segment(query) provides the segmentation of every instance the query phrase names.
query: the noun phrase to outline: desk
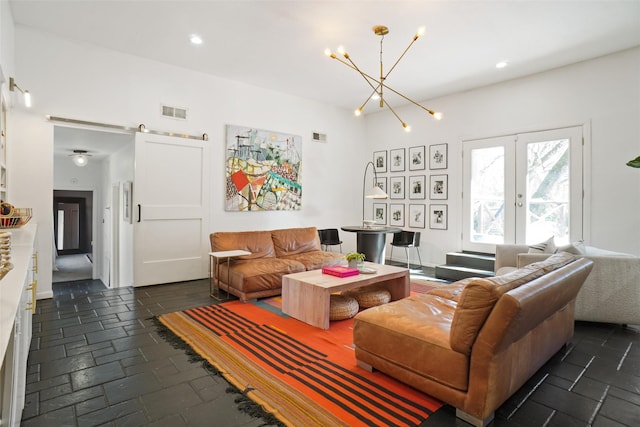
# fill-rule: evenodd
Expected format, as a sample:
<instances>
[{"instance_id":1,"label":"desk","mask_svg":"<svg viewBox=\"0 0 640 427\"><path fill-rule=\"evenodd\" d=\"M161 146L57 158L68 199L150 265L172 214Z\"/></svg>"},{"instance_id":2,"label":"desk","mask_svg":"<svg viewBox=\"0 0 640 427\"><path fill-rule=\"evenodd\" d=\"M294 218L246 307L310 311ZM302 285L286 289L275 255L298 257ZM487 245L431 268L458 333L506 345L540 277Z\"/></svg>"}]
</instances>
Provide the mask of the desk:
<instances>
[{"instance_id":1,"label":"desk","mask_svg":"<svg viewBox=\"0 0 640 427\"><path fill-rule=\"evenodd\" d=\"M369 227L357 226L344 226L340 228L344 231L357 233L357 251L365 254L366 260L378 264L384 264L386 245L386 233L397 233L403 230L399 228L380 226L373 226Z\"/></svg>"},{"instance_id":2,"label":"desk","mask_svg":"<svg viewBox=\"0 0 640 427\"><path fill-rule=\"evenodd\" d=\"M220 260L226 258L227 262L227 286L230 287L230 268L229 270L230 259L238 256L249 255L252 253L250 252L242 250L229 250L227 251L209 252L210 260L209 272L210 290L210 297L220 300L219 273L219 268ZM216 291L214 295L213 291L214 286Z\"/></svg>"}]
</instances>

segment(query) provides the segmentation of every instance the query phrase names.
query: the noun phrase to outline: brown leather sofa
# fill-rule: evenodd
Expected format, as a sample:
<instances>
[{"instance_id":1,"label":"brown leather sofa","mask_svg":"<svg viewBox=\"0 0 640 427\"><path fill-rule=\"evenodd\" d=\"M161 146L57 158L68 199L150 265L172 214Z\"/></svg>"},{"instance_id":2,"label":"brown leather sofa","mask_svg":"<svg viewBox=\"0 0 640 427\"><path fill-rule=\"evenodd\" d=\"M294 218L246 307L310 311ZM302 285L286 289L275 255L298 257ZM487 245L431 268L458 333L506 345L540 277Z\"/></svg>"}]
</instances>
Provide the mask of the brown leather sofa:
<instances>
[{"instance_id":1,"label":"brown leather sofa","mask_svg":"<svg viewBox=\"0 0 640 427\"><path fill-rule=\"evenodd\" d=\"M574 328L574 308L576 296L592 267L592 261L563 252L503 276L466 279L444 287L360 312L355 318L354 329L355 354L359 365L366 369L377 369L455 407L457 416L477 426L484 426L493 419L494 411L514 393L572 337Z\"/></svg>"},{"instance_id":2,"label":"brown leather sofa","mask_svg":"<svg viewBox=\"0 0 640 427\"><path fill-rule=\"evenodd\" d=\"M215 232L210 234L211 252L235 250L246 250L252 254L238 257L230 261L228 272L226 262L219 265L220 289L235 295L245 302L251 299L280 295L283 275L340 264L345 259L342 254L322 251L316 227L294 228L265 231Z\"/></svg>"}]
</instances>

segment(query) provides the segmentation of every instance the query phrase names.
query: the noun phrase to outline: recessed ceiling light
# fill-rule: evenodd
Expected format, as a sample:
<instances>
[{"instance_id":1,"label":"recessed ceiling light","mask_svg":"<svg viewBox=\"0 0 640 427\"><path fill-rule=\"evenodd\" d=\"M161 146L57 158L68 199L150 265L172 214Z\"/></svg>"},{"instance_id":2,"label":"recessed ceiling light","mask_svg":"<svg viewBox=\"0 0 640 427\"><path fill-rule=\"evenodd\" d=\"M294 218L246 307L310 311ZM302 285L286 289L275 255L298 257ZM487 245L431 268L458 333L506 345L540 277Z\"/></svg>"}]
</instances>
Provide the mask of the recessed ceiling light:
<instances>
[{"instance_id":1,"label":"recessed ceiling light","mask_svg":"<svg viewBox=\"0 0 640 427\"><path fill-rule=\"evenodd\" d=\"M502 61L495 64L496 68L503 68L507 67L508 63L508 61Z\"/></svg>"},{"instance_id":2,"label":"recessed ceiling light","mask_svg":"<svg viewBox=\"0 0 640 427\"><path fill-rule=\"evenodd\" d=\"M197 35L194 34L190 36L190 41L192 44L199 45L203 43L203 41L201 37Z\"/></svg>"}]
</instances>

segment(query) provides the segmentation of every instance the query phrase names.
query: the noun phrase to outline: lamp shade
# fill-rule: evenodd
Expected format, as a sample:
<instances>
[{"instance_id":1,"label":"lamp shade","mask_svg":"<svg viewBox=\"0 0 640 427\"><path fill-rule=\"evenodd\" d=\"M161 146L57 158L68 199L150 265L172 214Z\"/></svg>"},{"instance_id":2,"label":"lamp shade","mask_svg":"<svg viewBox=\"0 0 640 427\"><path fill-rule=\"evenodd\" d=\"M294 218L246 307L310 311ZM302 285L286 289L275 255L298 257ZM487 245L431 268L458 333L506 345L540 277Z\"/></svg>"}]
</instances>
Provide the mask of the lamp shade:
<instances>
[{"instance_id":1,"label":"lamp shade","mask_svg":"<svg viewBox=\"0 0 640 427\"><path fill-rule=\"evenodd\" d=\"M388 196L387 193L382 190L379 186L375 185L372 188L368 189L365 195L365 198L381 199L385 199L389 197Z\"/></svg>"}]
</instances>

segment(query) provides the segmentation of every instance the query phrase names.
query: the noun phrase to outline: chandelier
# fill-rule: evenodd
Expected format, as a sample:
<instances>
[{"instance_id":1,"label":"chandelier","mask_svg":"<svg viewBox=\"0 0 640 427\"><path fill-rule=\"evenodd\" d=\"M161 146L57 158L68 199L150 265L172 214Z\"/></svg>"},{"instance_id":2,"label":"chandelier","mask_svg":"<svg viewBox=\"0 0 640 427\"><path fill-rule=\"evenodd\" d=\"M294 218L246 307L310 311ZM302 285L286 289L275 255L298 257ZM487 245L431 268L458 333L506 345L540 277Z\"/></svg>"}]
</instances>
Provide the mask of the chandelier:
<instances>
[{"instance_id":1,"label":"chandelier","mask_svg":"<svg viewBox=\"0 0 640 427\"><path fill-rule=\"evenodd\" d=\"M420 28L414 36L412 40L390 69L385 74L383 64L383 46L384 36L389 33L388 27L379 25L373 27L373 32L380 37L380 74L378 79L362 71L353 61L348 53L342 47L338 48L338 53L344 57L344 61L329 49L325 49L325 55L342 63L360 74L370 87L373 90L360 107L355 110L355 115L359 116L366 105L372 99L377 100L380 108L387 107L401 123L405 131L409 132L411 129L409 125L403 121L384 97L385 91L389 91L424 110L438 121L442 118L442 113L436 112L416 102L399 92L388 86L385 82L387 78L417 39L424 34L424 28Z\"/></svg>"}]
</instances>

